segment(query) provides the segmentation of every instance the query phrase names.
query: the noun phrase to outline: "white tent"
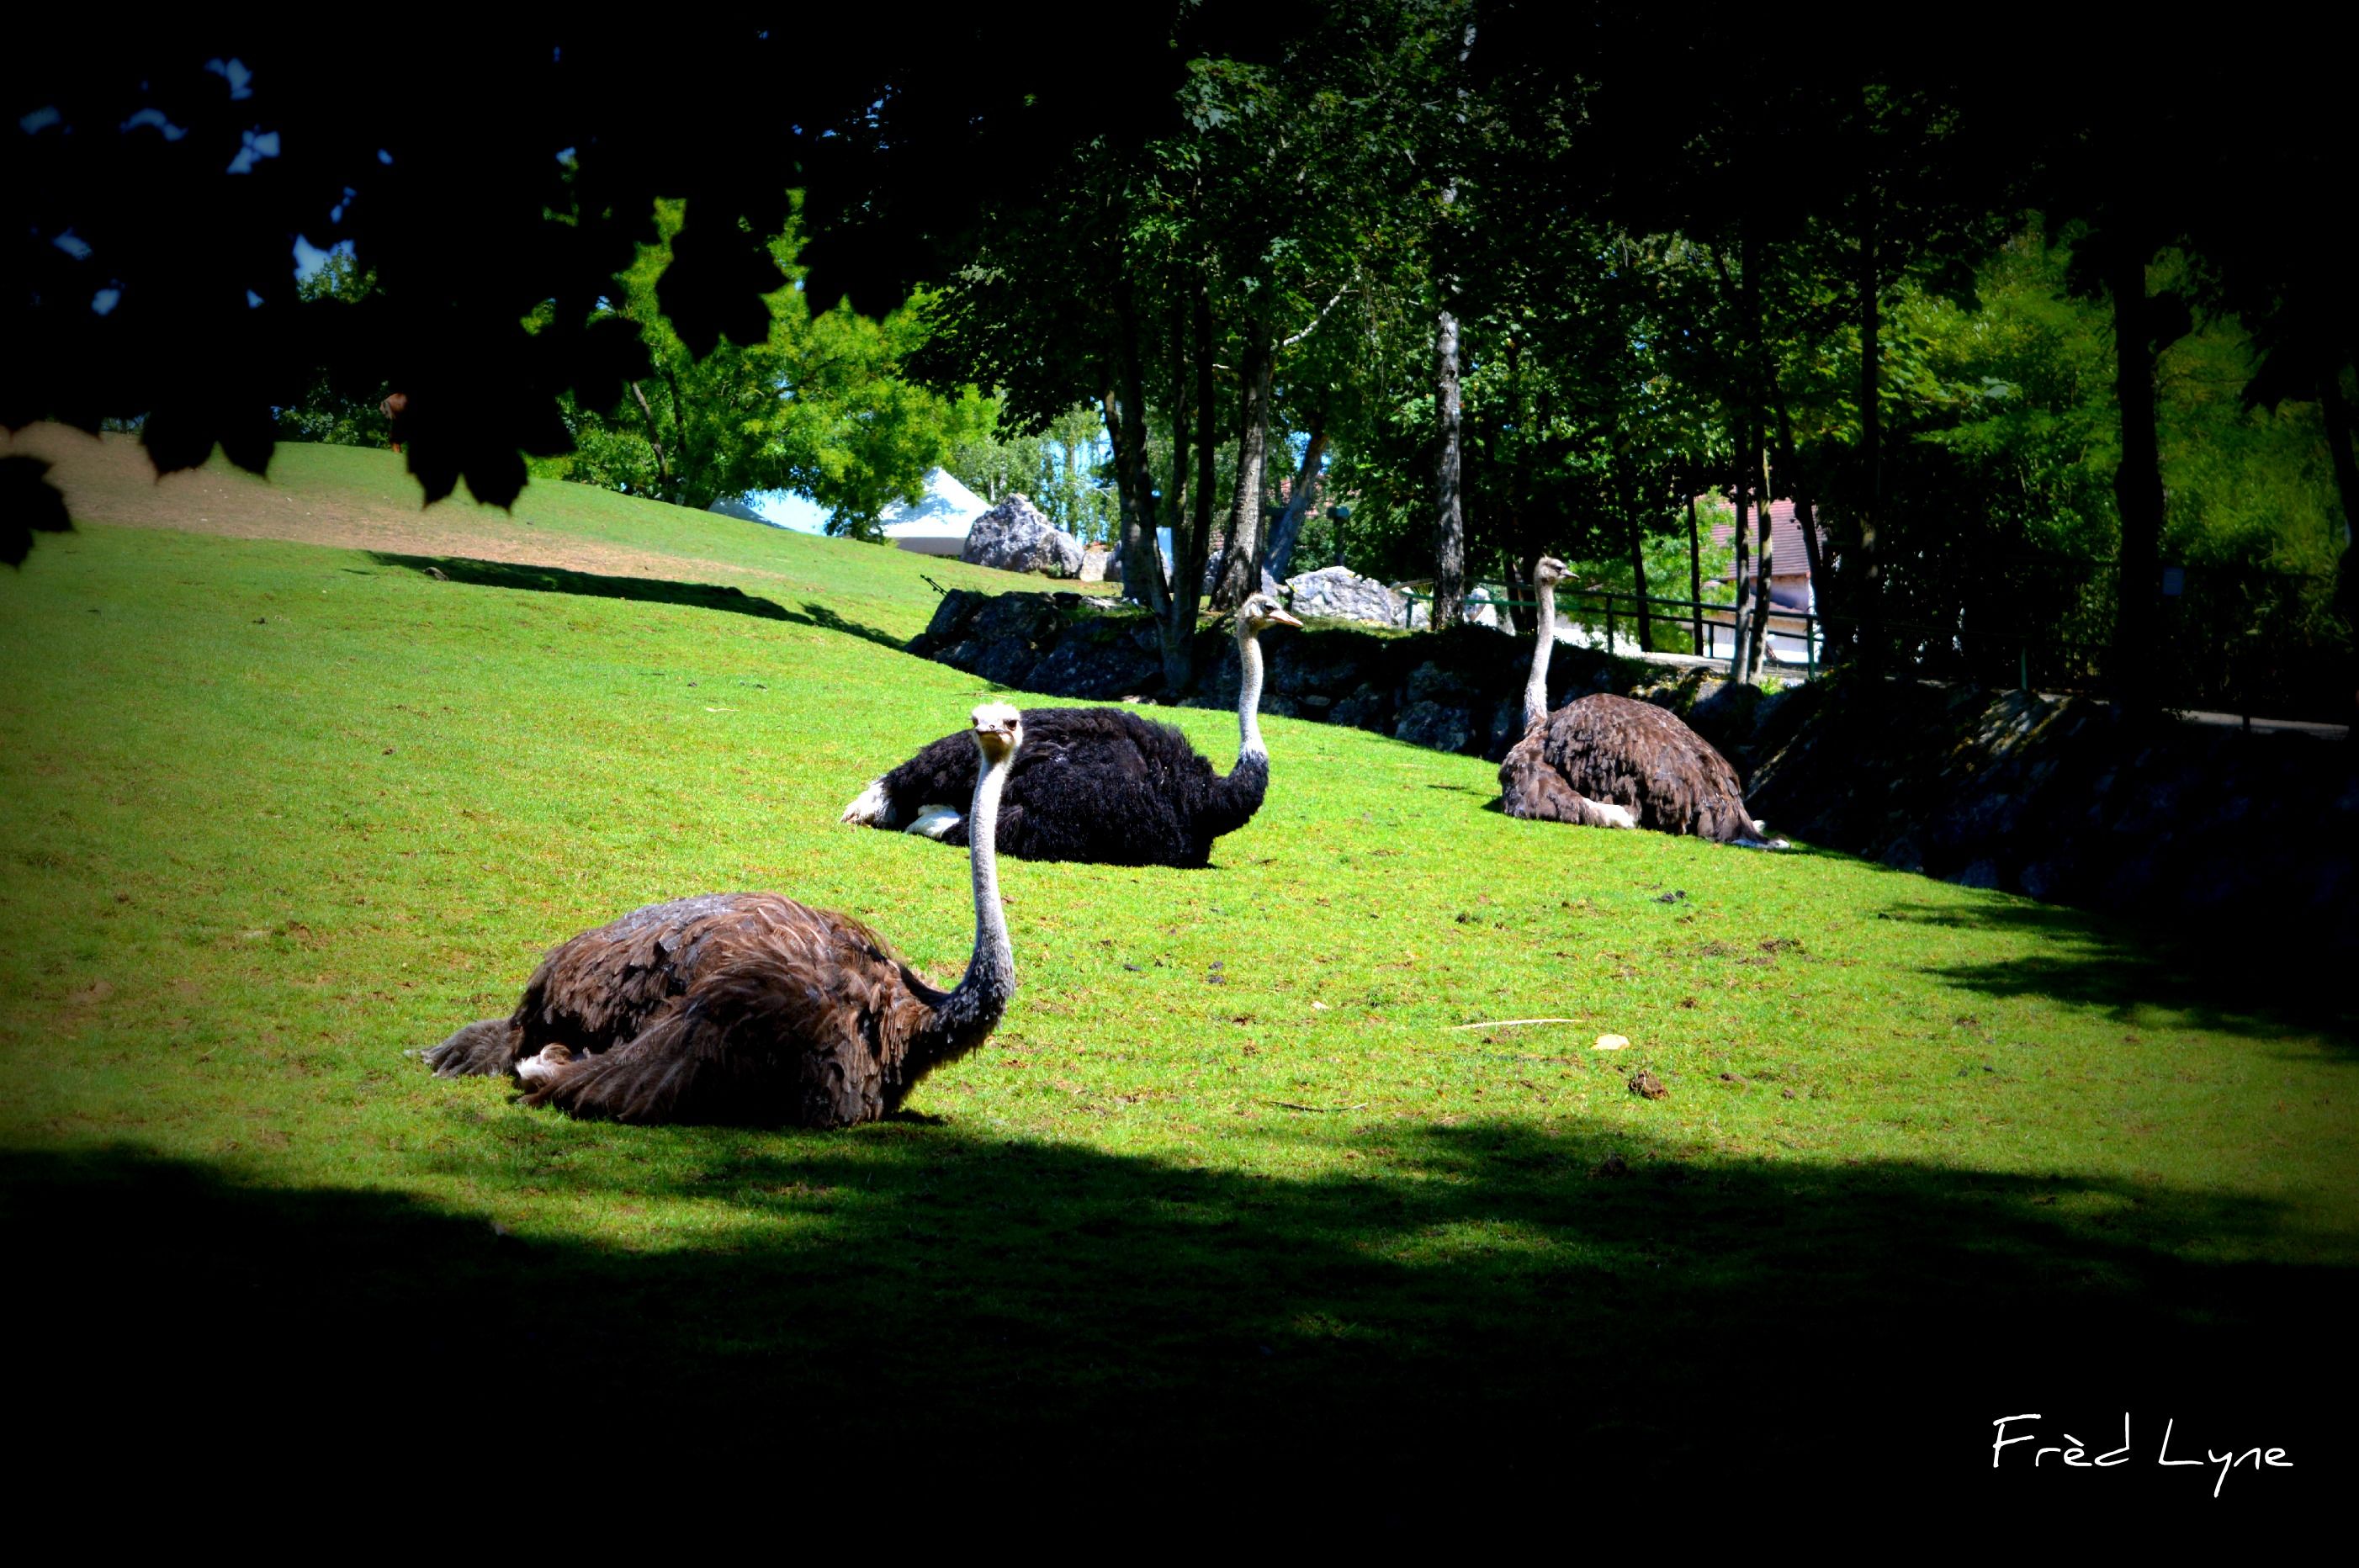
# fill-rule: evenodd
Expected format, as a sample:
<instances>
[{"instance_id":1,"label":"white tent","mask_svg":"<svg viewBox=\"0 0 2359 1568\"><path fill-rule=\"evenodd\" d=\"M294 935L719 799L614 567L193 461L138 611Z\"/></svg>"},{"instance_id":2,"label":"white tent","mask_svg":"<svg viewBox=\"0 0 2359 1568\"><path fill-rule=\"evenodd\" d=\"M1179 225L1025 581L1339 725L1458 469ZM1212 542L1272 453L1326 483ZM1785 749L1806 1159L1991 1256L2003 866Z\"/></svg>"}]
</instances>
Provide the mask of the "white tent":
<instances>
[{"instance_id":1,"label":"white tent","mask_svg":"<svg viewBox=\"0 0 2359 1568\"><path fill-rule=\"evenodd\" d=\"M878 515L882 530L886 539L902 550L935 556L959 556L973 520L989 508L986 503L939 466L926 474L924 497L915 505L896 503Z\"/></svg>"}]
</instances>

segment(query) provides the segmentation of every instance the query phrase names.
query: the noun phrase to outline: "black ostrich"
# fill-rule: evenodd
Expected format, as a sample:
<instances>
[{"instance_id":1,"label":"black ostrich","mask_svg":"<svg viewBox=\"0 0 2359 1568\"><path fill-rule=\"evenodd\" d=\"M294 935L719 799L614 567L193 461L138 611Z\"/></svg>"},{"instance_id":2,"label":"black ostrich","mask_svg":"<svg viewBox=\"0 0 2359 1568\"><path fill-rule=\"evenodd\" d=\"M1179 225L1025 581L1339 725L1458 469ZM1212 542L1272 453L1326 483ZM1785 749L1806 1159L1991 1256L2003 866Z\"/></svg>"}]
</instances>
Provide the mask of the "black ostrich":
<instances>
[{"instance_id":1,"label":"black ostrich","mask_svg":"<svg viewBox=\"0 0 2359 1568\"><path fill-rule=\"evenodd\" d=\"M1024 739L1009 775L996 822L999 850L1018 858L1140 866L1205 866L1214 840L1248 823L1262 804L1268 781L1268 756L1256 720L1264 673L1257 636L1267 625L1299 626L1270 595L1255 593L1237 611L1236 628L1241 670L1239 757L1232 772L1222 778L1179 730L1123 709L1046 708L1023 711ZM912 832L956 845L967 843L968 820L953 803L973 794L977 755L965 735L953 735L936 741L867 787L842 813L844 823Z\"/></svg>"}]
</instances>

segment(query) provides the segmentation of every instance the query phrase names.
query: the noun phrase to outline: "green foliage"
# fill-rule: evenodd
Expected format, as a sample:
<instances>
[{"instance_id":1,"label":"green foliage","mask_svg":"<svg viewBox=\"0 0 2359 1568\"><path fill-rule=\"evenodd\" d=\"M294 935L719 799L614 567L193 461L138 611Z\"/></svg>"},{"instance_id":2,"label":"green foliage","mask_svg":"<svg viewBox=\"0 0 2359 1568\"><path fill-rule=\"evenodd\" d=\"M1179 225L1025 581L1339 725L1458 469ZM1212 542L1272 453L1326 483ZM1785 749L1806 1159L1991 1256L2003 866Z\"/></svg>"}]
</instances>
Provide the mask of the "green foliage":
<instances>
[{"instance_id":1,"label":"green foliage","mask_svg":"<svg viewBox=\"0 0 2359 1568\"><path fill-rule=\"evenodd\" d=\"M2112 479L2119 448L2110 315L2104 303L2073 298L2066 289L2070 245L2044 245L2035 232L2006 245L1980 271L1973 310L1912 288L1902 290L1886 334L1893 436L1886 463L1888 589L1893 617L1911 624L1940 666L2003 681L2028 649L2037 681L2087 681L2102 670L2112 635L2118 528ZM2252 701L2306 705L2332 702L2349 637L2331 611L2341 524L2323 432L2314 403L2251 408L2242 396L2256 367L2248 335L2234 318L2213 317L2169 347L2158 365L2158 419L2168 501L2164 559L2183 568L2185 590L2167 609L2169 646L2153 651L2172 699L2188 707ZM2171 288L2186 264L2168 255L2156 267L2159 287Z\"/></svg>"},{"instance_id":2,"label":"green foliage","mask_svg":"<svg viewBox=\"0 0 2359 1568\"><path fill-rule=\"evenodd\" d=\"M763 299L771 321L766 340L746 347L723 341L701 360L692 356L660 309L658 289L686 218L685 202L657 203L657 242L643 245L596 316L614 316L636 327L653 359L654 374L631 385L614 408L591 411L568 399L565 411L577 451L542 463L542 473L702 508L720 498L772 489L798 490L830 510L830 532L873 539L878 514L894 502L919 499L925 473L973 434L985 412L972 399L949 400L903 376L902 364L926 339L921 299L876 319L858 315L845 302L814 316L798 283L799 232L792 226L770 241L769 250L789 284Z\"/></svg>"},{"instance_id":3,"label":"green foliage","mask_svg":"<svg viewBox=\"0 0 2359 1568\"><path fill-rule=\"evenodd\" d=\"M1102 412L1089 404L1078 404L1031 434L1006 429L1005 397L985 398L969 387L954 401L970 433L955 442L941 465L982 498L995 505L1013 494L1023 493L1059 528L1085 542L1114 540L1119 535L1119 508Z\"/></svg>"},{"instance_id":4,"label":"green foliage","mask_svg":"<svg viewBox=\"0 0 2359 1568\"><path fill-rule=\"evenodd\" d=\"M1636 578L1626 550L1607 556L1568 560L1568 588L1560 593L1559 618L1604 630L1603 602L1584 600L1577 591L1609 591L1627 596L1636 593ZM1714 544L1712 533L1716 524L1733 522L1734 508L1724 496L1710 495L1700 500L1696 542L1704 603L1717 604L1733 601L1734 544ZM1683 506L1677 514L1678 532L1647 533L1643 543L1647 584L1650 597L1690 600L1690 550ZM1694 641L1690 613L1658 609L1652 614L1652 645L1658 652L1701 653ZM1635 639L1632 610L1627 603L1615 605L1615 636ZM1723 631L1716 646L1724 652L1728 638ZM1527 597L1530 591L1526 585L1516 597Z\"/></svg>"},{"instance_id":5,"label":"green foliage","mask_svg":"<svg viewBox=\"0 0 2359 1568\"><path fill-rule=\"evenodd\" d=\"M386 446L391 441L390 424L379 408L390 387L379 386L354 397L337 390L325 365L311 370L302 394L291 404L276 409L277 432L280 440L359 446ZM299 300L308 305L330 301L346 307L358 307L376 290L374 275L362 267L349 251L341 248L330 251L321 267L296 285Z\"/></svg>"}]
</instances>

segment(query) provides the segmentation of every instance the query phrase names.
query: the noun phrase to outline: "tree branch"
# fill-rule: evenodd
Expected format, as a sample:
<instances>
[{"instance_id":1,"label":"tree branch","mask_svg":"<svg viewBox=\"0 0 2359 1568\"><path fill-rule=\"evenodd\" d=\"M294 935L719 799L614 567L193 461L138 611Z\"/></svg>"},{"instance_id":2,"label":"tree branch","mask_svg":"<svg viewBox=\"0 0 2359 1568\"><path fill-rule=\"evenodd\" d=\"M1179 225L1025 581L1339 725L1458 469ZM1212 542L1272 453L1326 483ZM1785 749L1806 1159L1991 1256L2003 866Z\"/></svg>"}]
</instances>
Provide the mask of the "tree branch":
<instances>
[{"instance_id":1,"label":"tree branch","mask_svg":"<svg viewBox=\"0 0 2359 1568\"><path fill-rule=\"evenodd\" d=\"M1280 351L1294 346L1310 335L1322 322L1349 290L1349 284L1343 289L1339 289L1310 323L1299 332L1281 340L1277 346Z\"/></svg>"}]
</instances>

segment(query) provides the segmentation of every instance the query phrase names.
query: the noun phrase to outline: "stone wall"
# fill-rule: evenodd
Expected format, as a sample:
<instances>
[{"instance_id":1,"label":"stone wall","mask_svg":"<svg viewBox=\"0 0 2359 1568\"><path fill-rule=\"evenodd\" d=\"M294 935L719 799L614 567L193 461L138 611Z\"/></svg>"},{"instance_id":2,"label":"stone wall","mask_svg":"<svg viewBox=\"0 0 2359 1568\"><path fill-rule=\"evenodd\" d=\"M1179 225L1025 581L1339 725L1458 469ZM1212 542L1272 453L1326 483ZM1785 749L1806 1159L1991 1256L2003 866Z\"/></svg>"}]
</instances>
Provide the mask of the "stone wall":
<instances>
[{"instance_id":1,"label":"stone wall","mask_svg":"<svg viewBox=\"0 0 2359 1568\"><path fill-rule=\"evenodd\" d=\"M2302 951L2359 955L2359 744L2158 720L2133 724L2097 701L1834 676L1774 693L1560 645L1550 666L1550 705L1597 691L1652 700L1680 714L1729 757L1747 784L1750 807L1777 833L1961 883L2181 923L2196 937L2277 933ZM1264 713L1354 725L1420 746L1496 759L1517 737L1529 643L1474 626L1438 636L1315 626L1266 632ZM1163 677L1154 623L1137 608L1073 593L987 595L953 591L910 649L1006 686L1050 696L1160 700ZM1233 638L1218 627L1199 632L1197 707L1234 707L1239 676Z\"/></svg>"},{"instance_id":2,"label":"stone wall","mask_svg":"<svg viewBox=\"0 0 2359 1568\"><path fill-rule=\"evenodd\" d=\"M2254 931L2294 932L2301 944L2359 952L2359 746L2305 735L2157 720L2126 721L2102 701L1835 677L1797 693L1748 775L1748 804L1779 832L1966 885L1998 887L2046 900L2170 920L2196 941L2231 946Z\"/></svg>"},{"instance_id":3,"label":"stone wall","mask_svg":"<svg viewBox=\"0 0 2359 1568\"><path fill-rule=\"evenodd\" d=\"M1433 748L1498 759L1520 733L1522 688L1529 670L1530 644L1485 628L1466 626L1438 637L1330 626L1304 629L1273 628L1261 637L1266 672L1262 712L1353 725ZM1071 593L988 595L959 589L945 595L926 632L910 643L910 651L1026 691L1077 698L1163 700L1163 679L1157 627L1147 613L1107 598ZM1596 691L1650 693L1660 687L1675 703L1693 694L1695 685L1663 687L1662 671L1640 662L1560 645L1551 667L1552 702ZM1233 636L1224 626L1199 631L1196 667L1201 674L1189 706L1234 707L1240 678Z\"/></svg>"}]
</instances>

